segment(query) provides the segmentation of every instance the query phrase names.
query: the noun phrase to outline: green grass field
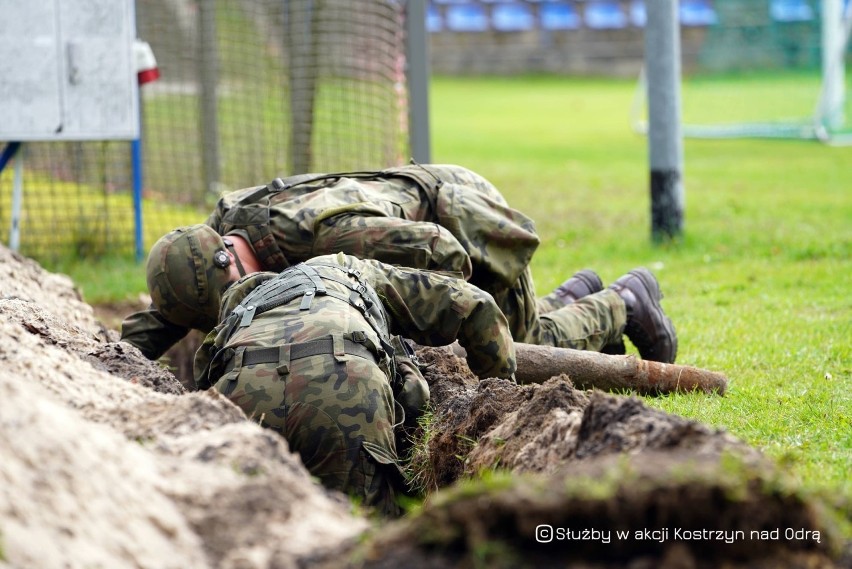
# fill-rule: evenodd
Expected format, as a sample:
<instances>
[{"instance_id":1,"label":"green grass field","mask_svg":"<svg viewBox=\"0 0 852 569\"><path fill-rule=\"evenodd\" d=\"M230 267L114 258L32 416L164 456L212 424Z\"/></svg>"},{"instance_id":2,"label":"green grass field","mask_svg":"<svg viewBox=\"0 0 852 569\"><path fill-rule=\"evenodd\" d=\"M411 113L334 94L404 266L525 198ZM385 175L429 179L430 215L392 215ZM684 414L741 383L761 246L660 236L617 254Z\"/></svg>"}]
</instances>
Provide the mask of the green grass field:
<instances>
[{"instance_id":1,"label":"green grass field","mask_svg":"<svg viewBox=\"0 0 852 569\"><path fill-rule=\"evenodd\" d=\"M852 511L852 281L852 148L831 148L810 141L688 140L685 145L686 222L683 240L661 246L651 245L646 139L630 131L630 111L635 81L527 77L523 78L434 79L431 91L433 162L458 163L484 174L501 189L510 203L535 219L543 242L531 265L539 293L545 294L579 268L595 268L607 282L640 264L655 270L665 293L664 307L677 326L680 348L678 362L724 372L731 380L728 396L682 395L646 399L649 405L722 427L781 461L789 472L807 488L846 496L845 507ZM63 266L76 279L91 302L139 294L142 268L126 262ZM763 106L769 96L785 99L784 81L774 87L731 79L726 89L738 91L739 104ZM100 282L113 282L109 291Z\"/></svg>"},{"instance_id":2,"label":"green grass field","mask_svg":"<svg viewBox=\"0 0 852 569\"><path fill-rule=\"evenodd\" d=\"M435 79L433 87L433 162L458 162L488 176L514 205L536 219L543 242L531 265L539 293L546 293L579 268L592 267L608 282L638 264L654 269L665 292L664 306L679 330L679 362L724 372L731 380L728 396L680 395L647 399L651 405L727 429L785 463L805 486L852 491L852 283L852 148L831 148L809 141L687 140L685 146L686 221L683 241L662 246L651 245L646 139L630 131L629 114L634 82L529 78L521 79ZM755 105L767 91L762 85Z\"/></svg>"}]
</instances>

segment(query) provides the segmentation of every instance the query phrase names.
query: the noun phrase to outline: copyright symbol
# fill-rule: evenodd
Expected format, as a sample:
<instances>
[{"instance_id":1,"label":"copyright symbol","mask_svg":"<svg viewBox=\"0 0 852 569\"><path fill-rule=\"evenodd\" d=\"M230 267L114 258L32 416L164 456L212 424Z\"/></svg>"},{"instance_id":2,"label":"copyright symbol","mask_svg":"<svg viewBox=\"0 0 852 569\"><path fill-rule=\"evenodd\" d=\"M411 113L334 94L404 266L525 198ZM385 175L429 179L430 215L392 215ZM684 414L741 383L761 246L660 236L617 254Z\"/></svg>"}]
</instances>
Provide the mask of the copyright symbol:
<instances>
[{"instance_id":1,"label":"copyright symbol","mask_svg":"<svg viewBox=\"0 0 852 569\"><path fill-rule=\"evenodd\" d=\"M540 524L535 529L535 536L536 540L540 543L550 543L553 539L553 530L552 526L545 524Z\"/></svg>"}]
</instances>

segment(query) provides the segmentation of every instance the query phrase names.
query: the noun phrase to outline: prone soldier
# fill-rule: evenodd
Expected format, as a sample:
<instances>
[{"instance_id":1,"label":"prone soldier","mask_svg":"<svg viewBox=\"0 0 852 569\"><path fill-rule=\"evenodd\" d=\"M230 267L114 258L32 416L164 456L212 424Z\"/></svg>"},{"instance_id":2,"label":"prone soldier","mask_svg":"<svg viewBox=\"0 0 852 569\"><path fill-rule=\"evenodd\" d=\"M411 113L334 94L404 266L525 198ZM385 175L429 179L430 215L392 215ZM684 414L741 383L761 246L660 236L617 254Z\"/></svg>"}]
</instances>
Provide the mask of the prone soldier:
<instances>
[{"instance_id":1,"label":"prone soldier","mask_svg":"<svg viewBox=\"0 0 852 569\"><path fill-rule=\"evenodd\" d=\"M195 379L200 389L214 387L264 426L281 433L311 473L327 487L348 493L387 515L399 514L396 495L405 489L395 439L396 429L404 423L410 426L428 402L428 388L402 335L425 345L446 345L457 339L466 350L468 365L481 377L513 378L515 367L514 347L505 317L488 294L462 280L431 272L387 265L371 260L361 260L341 253L314 258L278 273L251 273L228 288L223 297L220 323L209 333L195 357Z\"/></svg>"}]
</instances>

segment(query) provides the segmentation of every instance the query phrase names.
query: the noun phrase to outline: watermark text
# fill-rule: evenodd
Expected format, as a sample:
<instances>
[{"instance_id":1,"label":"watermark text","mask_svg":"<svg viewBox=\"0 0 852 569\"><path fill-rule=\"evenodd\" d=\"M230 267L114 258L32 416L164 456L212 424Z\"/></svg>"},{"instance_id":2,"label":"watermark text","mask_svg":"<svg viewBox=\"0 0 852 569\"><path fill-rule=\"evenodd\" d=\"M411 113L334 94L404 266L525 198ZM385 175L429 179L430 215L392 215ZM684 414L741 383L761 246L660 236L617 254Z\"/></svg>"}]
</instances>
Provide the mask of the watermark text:
<instances>
[{"instance_id":1,"label":"watermark text","mask_svg":"<svg viewBox=\"0 0 852 569\"><path fill-rule=\"evenodd\" d=\"M647 528L633 530L594 528L560 527L547 524L541 524L535 527L535 540L540 543L563 542L595 542L607 544L617 541L652 541L662 543L673 541L683 542L700 541L726 543L730 544L742 541L810 541L821 544L821 532L817 530L790 528L781 528L753 530L689 529L679 527Z\"/></svg>"}]
</instances>

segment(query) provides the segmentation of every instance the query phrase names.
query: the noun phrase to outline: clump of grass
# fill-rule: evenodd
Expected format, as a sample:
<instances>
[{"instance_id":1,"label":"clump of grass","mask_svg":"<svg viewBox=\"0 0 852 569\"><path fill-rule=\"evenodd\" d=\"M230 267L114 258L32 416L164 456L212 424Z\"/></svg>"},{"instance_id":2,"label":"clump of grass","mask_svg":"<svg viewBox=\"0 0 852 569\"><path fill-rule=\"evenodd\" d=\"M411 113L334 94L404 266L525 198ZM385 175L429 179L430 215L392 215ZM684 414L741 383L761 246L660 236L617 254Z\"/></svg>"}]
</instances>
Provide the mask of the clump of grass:
<instances>
[{"instance_id":1,"label":"clump of grass","mask_svg":"<svg viewBox=\"0 0 852 569\"><path fill-rule=\"evenodd\" d=\"M430 442L433 435L434 415L433 410L428 410L418 418L416 428L410 436L411 447L406 455L402 460L406 477L407 484L412 493L419 496L425 496L438 489L437 481L433 471L430 453Z\"/></svg>"}]
</instances>

